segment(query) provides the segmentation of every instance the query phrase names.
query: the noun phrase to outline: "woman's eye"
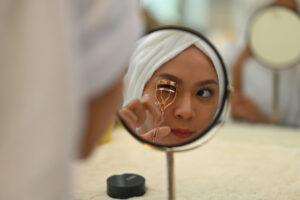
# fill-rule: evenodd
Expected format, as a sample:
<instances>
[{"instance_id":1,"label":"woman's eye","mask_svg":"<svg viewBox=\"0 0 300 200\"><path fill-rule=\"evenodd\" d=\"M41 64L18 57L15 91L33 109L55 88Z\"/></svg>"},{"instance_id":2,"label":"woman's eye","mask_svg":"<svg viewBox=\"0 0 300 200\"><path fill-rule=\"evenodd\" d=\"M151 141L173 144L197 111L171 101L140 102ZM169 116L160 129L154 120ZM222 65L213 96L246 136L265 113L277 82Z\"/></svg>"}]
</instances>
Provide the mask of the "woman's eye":
<instances>
[{"instance_id":1,"label":"woman's eye","mask_svg":"<svg viewBox=\"0 0 300 200\"><path fill-rule=\"evenodd\" d=\"M199 90L197 93L197 96L206 97L208 97L212 95L212 91L208 89L201 89L203 90Z\"/></svg>"},{"instance_id":2,"label":"woman's eye","mask_svg":"<svg viewBox=\"0 0 300 200\"><path fill-rule=\"evenodd\" d=\"M170 90L174 92L176 92L176 87L175 87L171 85L165 84L161 84L157 86L159 90Z\"/></svg>"}]
</instances>

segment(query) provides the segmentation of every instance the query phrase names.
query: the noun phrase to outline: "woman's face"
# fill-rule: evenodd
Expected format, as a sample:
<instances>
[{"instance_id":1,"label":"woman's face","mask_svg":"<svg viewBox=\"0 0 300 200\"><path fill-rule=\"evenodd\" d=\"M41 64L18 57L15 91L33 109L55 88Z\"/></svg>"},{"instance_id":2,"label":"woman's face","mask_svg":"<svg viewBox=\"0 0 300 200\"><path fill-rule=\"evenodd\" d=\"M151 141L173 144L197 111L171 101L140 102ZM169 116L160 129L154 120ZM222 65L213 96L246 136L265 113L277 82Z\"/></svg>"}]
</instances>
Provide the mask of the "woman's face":
<instances>
[{"instance_id":1,"label":"woman's face","mask_svg":"<svg viewBox=\"0 0 300 200\"><path fill-rule=\"evenodd\" d=\"M219 89L218 78L212 62L204 53L194 46L191 46L171 60L161 66L147 83L144 90L143 95L148 95L155 103L156 83L160 80L168 80L176 82L176 96L175 101L164 111L164 120L159 126L169 126L172 133L156 142L165 145L172 145L181 144L198 136L207 128L212 121L218 107Z\"/></svg>"}]
</instances>

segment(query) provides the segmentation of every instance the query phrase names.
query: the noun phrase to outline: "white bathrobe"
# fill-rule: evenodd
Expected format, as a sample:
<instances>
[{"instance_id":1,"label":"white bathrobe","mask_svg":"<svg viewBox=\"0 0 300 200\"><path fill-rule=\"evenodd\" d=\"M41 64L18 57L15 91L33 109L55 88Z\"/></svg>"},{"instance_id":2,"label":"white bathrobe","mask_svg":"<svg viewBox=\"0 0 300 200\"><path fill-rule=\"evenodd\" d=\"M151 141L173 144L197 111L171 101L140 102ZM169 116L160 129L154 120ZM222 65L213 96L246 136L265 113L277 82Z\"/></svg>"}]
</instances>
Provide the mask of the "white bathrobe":
<instances>
[{"instance_id":1,"label":"white bathrobe","mask_svg":"<svg viewBox=\"0 0 300 200\"><path fill-rule=\"evenodd\" d=\"M85 105L94 95L99 95L112 85L124 72L129 56L134 48L135 42L142 31L142 24L139 16L138 5L132 0L100 0L96 1L66 0L52 0L48 1L36 0L19 1L15 0L1 0L0 5L0 119L0 200L67 200L71 198L70 181L70 165L75 156L80 132L84 121Z\"/></svg>"}]
</instances>

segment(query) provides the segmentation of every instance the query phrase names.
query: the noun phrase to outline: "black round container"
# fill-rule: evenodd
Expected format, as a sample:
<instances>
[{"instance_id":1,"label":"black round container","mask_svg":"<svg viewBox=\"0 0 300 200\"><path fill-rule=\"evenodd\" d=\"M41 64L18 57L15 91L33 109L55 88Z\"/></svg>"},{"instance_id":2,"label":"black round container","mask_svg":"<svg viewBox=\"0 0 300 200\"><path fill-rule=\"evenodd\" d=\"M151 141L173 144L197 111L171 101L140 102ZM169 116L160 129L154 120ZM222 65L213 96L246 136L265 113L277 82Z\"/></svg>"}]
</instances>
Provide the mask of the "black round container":
<instances>
[{"instance_id":1,"label":"black round container","mask_svg":"<svg viewBox=\"0 0 300 200\"><path fill-rule=\"evenodd\" d=\"M107 180L107 193L110 197L115 198L124 199L136 196L140 196L144 194L145 192L145 178L139 175L135 174L119 174L121 175L116 175L110 176Z\"/></svg>"}]
</instances>

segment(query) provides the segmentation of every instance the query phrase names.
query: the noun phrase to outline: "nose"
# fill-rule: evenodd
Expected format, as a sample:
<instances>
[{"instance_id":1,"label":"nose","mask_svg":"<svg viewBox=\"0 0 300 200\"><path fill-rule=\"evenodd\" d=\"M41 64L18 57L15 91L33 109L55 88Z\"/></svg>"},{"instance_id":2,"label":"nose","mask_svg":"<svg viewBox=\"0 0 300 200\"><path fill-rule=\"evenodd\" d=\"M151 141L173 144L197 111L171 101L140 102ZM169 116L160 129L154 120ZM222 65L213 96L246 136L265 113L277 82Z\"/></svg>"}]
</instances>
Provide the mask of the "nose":
<instances>
[{"instance_id":1,"label":"nose","mask_svg":"<svg viewBox=\"0 0 300 200\"><path fill-rule=\"evenodd\" d=\"M180 98L180 97L176 99L175 103L175 107L174 114L177 119L179 119L190 120L194 118L196 113L193 107L192 98L189 94L185 94L185 95Z\"/></svg>"}]
</instances>

